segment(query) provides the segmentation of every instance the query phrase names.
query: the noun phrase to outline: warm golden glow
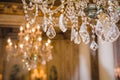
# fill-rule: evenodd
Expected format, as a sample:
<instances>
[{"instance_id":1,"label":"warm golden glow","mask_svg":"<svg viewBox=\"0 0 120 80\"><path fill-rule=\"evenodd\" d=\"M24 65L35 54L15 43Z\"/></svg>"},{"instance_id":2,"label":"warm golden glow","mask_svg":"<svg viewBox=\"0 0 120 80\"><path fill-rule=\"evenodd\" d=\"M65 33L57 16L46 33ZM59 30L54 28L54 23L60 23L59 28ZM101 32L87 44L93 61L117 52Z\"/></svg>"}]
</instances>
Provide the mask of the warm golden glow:
<instances>
[{"instance_id":1,"label":"warm golden glow","mask_svg":"<svg viewBox=\"0 0 120 80\"><path fill-rule=\"evenodd\" d=\"M29 27L30 29L30 26L28 22L26 25L27 30Z\"/></svg>"},{"instance_id":2,"label":"warm golden glow","mask_svg":"<svg viewBox=\"0 0 120 80\"><path fill-rule=\"evenodd\" d=\"M46 71L46 67L44 66L38 66L37 68L31 71L31 80L38 79L42 80L40 79L45 80L46 80L47 76Z\"/></svg>"},{"instance_id":3,"label":"warm golden glow","mask_svg":"<svg viewBox=\"0 0 120 80\"><path fill-rule=\"evenodd\" d=\"M52 59L52 55L51 51L52 47L51 45L51 41L50 39L43 41L42 38L42 33L40 29L40 26L37 24L34 25L36 26L30 25L28 22L25 26L21 26L20 29L19 35L19 39L18 43L14 42L12 42L12 41L9 37L8 41L7 39L8 45L9 50L13 51L12 50L18 51L15 53L17 53L16 55L20 56L18 55L22 56L22 60L21 61L23 62L24 68L26 68L28 70L35 69L37 67L38 63L46 64L46 62L50 61Z\"/></svg>"},{"instance_id":4,"label":"warm golden glow","mask_svg":"<svg viewBox=\"0 0 120 80\"><path fill-rule=\"evenodd\" d=\"M19 44L19 46L22 50L23 48L23 44Z\"/></svg>"},{"instance_id":5,"label":"warm golden glow","mask_svg":"<svg viewBox=\"0 0 120 80\"><path fill-rule=\"evenodd\" d=\"M20 27L20 31L23 31L23 27L21 25Z\"/></svg>"},{"instance_id":6,"label":"warm golden glow","mask_svg":"<svg viewBox=\"0 0 120 80\"><path fill-rule=\"evenodd\" d=\"M41 37L38 37L38 38L39 43L42 39Z\"/></svg>"},{"instance_id":7,"label":"warm golden glow","mask_svg":"<svg viewBox=\"0 0 120 80\"><path fill-rule=\"evenodd\" d=\"M38 24L37 27L38 31L40 28L40 26Z\"/></svg>"},{"instance_id":8,"label":"warm golden glow","mask_svg":"<svg viewBox=\"0 0 120 80\"><path fill-rule=\"evenodd\" d=\"M32 28L32 32L34 33L35 32L35 28Z\"/></svg>"},{"instance_id":9,"label":"warm golden glow","mask_svg":"<svg viewBox=\"0 0 120 80\"><path fill-rule=\"evenodd\" d=\"M51 42L50 38L49 40L48 38L48 44L52 43Z\"/></svg>"},{"instance_id":10,"label":"warm golden glow","mask_svg":"<svg viewBox=\"0 0 120 80\"><path fill-rule=\"evenodd\" d=\"M24 39L27 41L29 40L29 36L27 34Z\"/></svg>"},{"instance_id":11,"label":"warm golden glow","mask_svg":"<svg viewBox=\"0 0 120 80\"><path fill-rule=\"evenodd\" d=\"M11 39L9 37L7 41L9 44L11 41Z\"/></svg>"}]
</instances>

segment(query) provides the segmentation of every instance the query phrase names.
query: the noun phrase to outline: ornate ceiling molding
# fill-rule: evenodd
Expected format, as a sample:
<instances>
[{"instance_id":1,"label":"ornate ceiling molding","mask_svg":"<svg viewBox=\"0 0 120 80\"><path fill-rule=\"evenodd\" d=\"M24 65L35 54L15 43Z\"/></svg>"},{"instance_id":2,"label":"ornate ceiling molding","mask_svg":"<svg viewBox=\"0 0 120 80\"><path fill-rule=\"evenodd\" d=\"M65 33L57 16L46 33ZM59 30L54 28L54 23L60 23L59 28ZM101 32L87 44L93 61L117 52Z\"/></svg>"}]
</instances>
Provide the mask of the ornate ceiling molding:
<instances>
[{"instance_id":1,"label":"ornate ceiling molding","mask_svg":"<svg viewBox=\"0 0 120 80\"><path fill-rule=\"evenodd\" d=\"M18 3L10 3L4 2L0 2L0 14L9 14L20 15L24 15L23 11L23 7L22 4Z\"/></svg>"}]
</instances>

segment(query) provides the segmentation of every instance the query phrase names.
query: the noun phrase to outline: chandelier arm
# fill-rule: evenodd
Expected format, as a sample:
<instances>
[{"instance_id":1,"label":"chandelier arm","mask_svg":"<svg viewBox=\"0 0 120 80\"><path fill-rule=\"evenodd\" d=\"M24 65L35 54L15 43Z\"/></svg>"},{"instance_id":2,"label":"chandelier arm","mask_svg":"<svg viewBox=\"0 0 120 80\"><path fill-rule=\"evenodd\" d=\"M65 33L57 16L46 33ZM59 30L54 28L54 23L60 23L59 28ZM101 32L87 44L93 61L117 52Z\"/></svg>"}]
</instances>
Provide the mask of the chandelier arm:
<instances>
[{"instance_id":1,"label":"chandelier arm","mask_svg":"<svg viewBox=\"0 0 120 80\"><path fill-rule=\"evenodd\" d=\"M38 5L40 10L41 10L41 11L45 16L45 13L43 9L42 5Z\"/></svg>"}]
</instances>

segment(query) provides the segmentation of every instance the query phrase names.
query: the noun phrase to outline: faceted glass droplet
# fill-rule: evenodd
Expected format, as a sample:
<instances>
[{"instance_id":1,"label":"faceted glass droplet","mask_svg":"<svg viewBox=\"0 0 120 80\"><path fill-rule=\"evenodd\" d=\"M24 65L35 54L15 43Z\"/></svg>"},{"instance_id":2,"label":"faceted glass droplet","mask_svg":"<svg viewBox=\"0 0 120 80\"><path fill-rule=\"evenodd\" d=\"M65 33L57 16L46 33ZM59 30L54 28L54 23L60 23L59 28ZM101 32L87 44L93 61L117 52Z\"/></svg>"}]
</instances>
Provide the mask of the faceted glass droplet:
<instances>
[{"instance_id":1,"label":"faceted glass droplet","mask_svg":"<svg viewBox=\"0 0 120 80\"><path fill-rule=\"evenodd\" d=\"M56 35L55 28L54 30L53 26L50 26L48 29L47 33L46 31L47 36L51 39L55 37Z\"/></svg>"},{"instance_id":2,"label":"faceted glass droplet","mask_svg":"<svg viewBox=\"0 0 120 80\"><path fill-rule=\"evenodd\" d=\"M104 31L102 23L98 20L96 25L95 28L96 35L97 35L100 39Z\"/></svg>"},{"instance_id":3,"label":"faceted glass droplet","mask_svg":"<svg viewBox=\"0 0 120 80\"><path fill-rule=\"evenodd\" d=\"M82 24L79 32L83 42L86 44L88 44L90 42L90 38L89 34L86 29L86 26L83 22Z\"/></svg>"},{"instance_id":4,"label":"faceted glass droplet","mask_svg":"<svg viewBox=\"0 0 120 80\"><path fill-rule=\"evenodd\" d=\"M120 33L118 27L117 28L116 24L111 24L111 29L104 35L106 36L105 39L107 42L113 42L119 37Z\"/></svg>"},{"instance_id":5,"label":"faceted glass droplet","mask_svg":"<svg viewBox=\"0 0 120 80\"><path fill-rule=\"evenodd\" d=\"M98 44L94 41L92 41L90 45L90 48L94 51L96 51L98 48Z\"/></svg>"},{"instance_id":6,"label":"faceted glass droplet","mask_svg":"<svg viewBox=\"0 0 120 80\"><path fill-rule=\"evenodd\" d=\"M59 27L62 32L66 32L67 31L67 27L65 25L64 20L64 16L65 15L61 14L59 20Z\"/></svg>"}]
</instances>

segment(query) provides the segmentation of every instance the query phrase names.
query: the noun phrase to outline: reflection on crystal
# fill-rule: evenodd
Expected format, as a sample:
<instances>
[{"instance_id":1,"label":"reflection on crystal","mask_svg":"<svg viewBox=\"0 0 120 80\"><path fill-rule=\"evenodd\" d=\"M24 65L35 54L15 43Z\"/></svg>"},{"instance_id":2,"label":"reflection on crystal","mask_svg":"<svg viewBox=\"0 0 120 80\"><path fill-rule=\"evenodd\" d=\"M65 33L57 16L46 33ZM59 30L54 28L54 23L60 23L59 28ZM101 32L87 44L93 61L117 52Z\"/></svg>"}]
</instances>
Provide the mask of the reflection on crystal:
<instances>
[{"instance_id":1,"label":"reflection on crystal","mask_svg":"<svg viewBox=\"0 0 120 80\"><path fill-rule=\"evenodd\" d=\"M64 19L64 14L61 14L59 20L59 29L60 27L61 31L66 32L67 31L67 27L65 26Z\"/></svg>"},{"instance_id":2,"label":"reflection on crystal","mask_svg":"<svg viewBox=\"0 0 120 80\"><path fill-rule=\"evenodd\" d=\"M72 42L75 38L75 34L76 32L74 27L72 27L71 32L71 40Z\"/></svg>"},{"instance_id":3,"label":"reflection on crystal","mask_svg":"<svg viewBox=\"0 0 120 80\"><path fill-rule=\"evenodd\" d=\"M74 43L76 44L80 44L81 40L79 35L77 31L75 34L77 34L75 36Z\"/></svg>"},{"instance_id":4,"label":"reflection on crystal","mask_svg":"<svg viewBox=\"0 0 120 80\"><path fill-rule=\"evenodd\" d=\"M118 22L120 18L118 14L117 16L118 12L114 13L110 12L112 13L109 13L111 17L112 22L117 23Z\"/></svg>"},{"instance_id":5,"label":"reflection on crystal","mask_svg":"<svg viewBox=\"0 0 120 80\"><path fill-rule=\"evenodd\" d=\"M106 41L111 42L115 41L119 36L120 34L118 27L114 24L111 24L111 30L108 31L105 36L106 36Z\"/></svg>"},{"instance_id":6,"label":"reflection on crystal","mask_svg":"<svg viewBox=\"0 0 120 80\"><path fill-rule=\"evenodd\" d=\"M79 32L83 42L86 44L88 44L90 41L90 37L88 32L87 32L85 23L82 23L81 27Z\"/></svg>"},{"instance_id":7,"label":"reflection on crystal","mask_svg":"<svg viewBox=\"0 0 120 80\"><path fill-rule=\"evenodd\" d=\"M102 14L98 15L98 20L102 23L99 23L103 25L101 26L108 27L110 25L111 19L109 15L104 13L100 13Z\"/></svg>"},{"instance_id":8,"label":"reflection on crystal","mask_svg":"<svg viewBox=\"0 0 120 80\"><path fill-rule=\"evenodd\" d=\"M96 51L98 48L98 44L93 40L90 45L90 48L94 51Z\"/></svg>"},{"instance_id":9,"label":"reflection on crystal","mask_svg":"<svg viewBox=\"0 0 120 80\"><path fill-rule=\"evenodd\" d=\"M88 44L90 41L90 37L89 33L86 29L86 25L92 27L90 31L95 31L95 33L94 34L102 40L105 41L112 42L118 38L119 34L118 28L110 24L116 24L120 19L120 9L119 2L116 0L93 0L93 1L92 5L90 0L59 0L61 1L59 6L56 6L56 8L53 8L57 0L30 0L28 3L26 0L22 0L24 7L24 11L26 19L28 22L28 23L32 24L37 22L37 19L36 19L40 11L42 13L44 18L42 28L43 26L43 31L46 32L47 36L50 38L54 38L56 34L55 30L54 29L54 25L59 24L59 27L62 32L66 32L67 28L66 24L70 26L71 30L71 41L73 41L78 44L80 39L86 44ZM78 32L78 29L80 29L79 34L79 38L78 35L76 37L76 33ZM88 16L91 12L93 17ZM82 24L81 26L79 25L81 21L79 20L82 20ZM57 14L61 16L59 18L58 20L58 16L55 15ZM95 24L97 20L97 24L95 26ZM31 13L33 14L35 15L31 15ZM27 36L26 39L27 40L28 40ZM22 35L22 32L21 33L20 35ZM20 30L22 31L22 29ZM34 33L34 30L33 31Z\"/></svg>"},{"instance_id":10,"label":"reflection on crystal","mask_svg":"<svg viewBox=\"0 0 120 80\"><path fill-rule=\"evenodd\" d=\"M44 32L48 31L47 30L47 19L45 15L44 17L43 23L42 27Z\"/></svg>"},{"instance_id":11,"label":"reflection on crystal","mask_svg":"<svg viewBox=\"0 0 120 80\"><path fill-rule=\"evenodd\" d=\"M50 26L48 29L47 33L46 33L49 38L51 39L55 37L56 35L56 33L53 27L54 26Z\"/></svg>"},{"instance_id":12,"label":"reflection on crystal","mask_svg":"<svg viewBox=\"0 0 120 80\"><path fill-rule=\"evenodd\" d=\"M104 31L102 23L98 20L97 21L97 25L96 23L95 30L96 34L100 39Z\"/></svg>"}]
</instances>

